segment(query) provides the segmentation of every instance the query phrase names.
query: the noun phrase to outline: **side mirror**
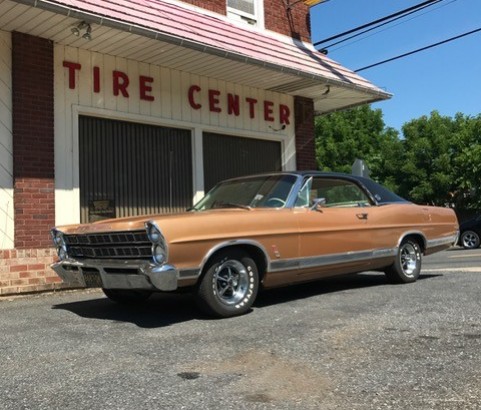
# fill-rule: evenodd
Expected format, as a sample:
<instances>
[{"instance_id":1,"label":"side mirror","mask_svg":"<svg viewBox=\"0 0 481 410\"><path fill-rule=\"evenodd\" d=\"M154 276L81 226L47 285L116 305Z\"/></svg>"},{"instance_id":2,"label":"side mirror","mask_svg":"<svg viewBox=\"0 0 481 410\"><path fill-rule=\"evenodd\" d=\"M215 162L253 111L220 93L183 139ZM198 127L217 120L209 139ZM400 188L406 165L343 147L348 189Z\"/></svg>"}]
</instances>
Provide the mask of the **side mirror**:
<instances>
[{"instance_id":1,"label":"side mirror","mask_svg":"<svg viewBox=\"0 0 481 410\"><path fill-rule=\"evenodd\" d=\"M310 209L312 210L321 211L322 213L322 209L321 208L326 205L326 198L316 198L313 200L314 202Z\"/></svg>"}]
</instances>

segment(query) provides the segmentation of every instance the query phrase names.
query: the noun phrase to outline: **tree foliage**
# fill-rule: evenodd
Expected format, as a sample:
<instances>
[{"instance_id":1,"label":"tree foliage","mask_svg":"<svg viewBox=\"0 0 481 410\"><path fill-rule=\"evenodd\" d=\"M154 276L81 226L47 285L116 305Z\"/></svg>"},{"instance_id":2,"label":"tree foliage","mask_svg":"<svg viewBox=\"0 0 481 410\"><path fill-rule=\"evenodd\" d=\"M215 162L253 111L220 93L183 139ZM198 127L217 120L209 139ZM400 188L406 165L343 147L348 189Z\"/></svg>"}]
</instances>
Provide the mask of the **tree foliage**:
<instances>
[{"instance_id":1,"label":"tree foliage","mask_svg":"<svg viewBox=\"0 0 481 410\"><path fill-rule=\"evenodd\" d=\"M411 120L402 127L402 136L395 130L385 126L380 109L374 110L368 105L316 118L316 154L319 169L351 173L351 166L356 158L364 159L371 171L371 177L387 186L399 194L417 203L443 205L448 204L462 208L481 208L481 114L474 118L459 113L454 118L441 115L434 110L430 115Z\"/></svg>"}]
</instances>

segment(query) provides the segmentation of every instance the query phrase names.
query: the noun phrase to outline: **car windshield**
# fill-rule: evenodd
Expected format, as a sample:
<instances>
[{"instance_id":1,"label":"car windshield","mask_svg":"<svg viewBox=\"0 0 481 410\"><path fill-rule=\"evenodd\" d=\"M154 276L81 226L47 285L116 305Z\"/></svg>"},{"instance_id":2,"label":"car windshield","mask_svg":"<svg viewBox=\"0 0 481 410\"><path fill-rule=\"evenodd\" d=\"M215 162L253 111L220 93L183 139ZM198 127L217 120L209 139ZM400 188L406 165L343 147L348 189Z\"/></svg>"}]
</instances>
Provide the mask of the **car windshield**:
<instances>
[{"instance_id":1,"label":"car windshield","mask_svg":"<svg viewBox=\"0 0 481 410\"><path fill-rule=\"evenodd\" d=\"M220 183L207 193L205 197L194 206L192 210L197 211L201 211L219 208L281 208L285 206L290 193L296 181L296 176L292 175L265 175L253 177L231 180Z\"/></svg>"}]
</instances>

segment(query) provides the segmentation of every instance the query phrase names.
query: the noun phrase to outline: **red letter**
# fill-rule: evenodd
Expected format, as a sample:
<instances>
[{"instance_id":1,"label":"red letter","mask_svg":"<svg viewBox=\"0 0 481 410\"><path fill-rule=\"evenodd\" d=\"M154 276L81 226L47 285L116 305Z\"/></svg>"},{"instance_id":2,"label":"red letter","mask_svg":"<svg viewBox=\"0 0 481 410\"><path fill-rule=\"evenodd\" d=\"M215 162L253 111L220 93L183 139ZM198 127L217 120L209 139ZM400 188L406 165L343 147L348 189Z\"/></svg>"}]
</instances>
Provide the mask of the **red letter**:
<instances>
[{"instance_id":1,"label":"red letter","mask_svg":"<svg viewBox=\"0 0 481 410\"><path fill-rule=\"evenodd\" d=\"M228 114L234 114L235 116L239 116L240 112L239 101L239 96L237 95L233 95L229 93L228 96Z\"/></svg>"},{"instance_id":2,"label":"red letter","mask_svg":"<svg viewBox=\"0 0 481 410\"><path fill-rule=\"evenodd\" d=\"M139 78L140 99L143 100L150 101L154 101L154 96L153 96L146 94L152 91L151 83L155 80L151 77L141 76Z\"/></svg>"},{"instance_id":3,"label":"red letter","mask_svg":"<svg viewBox=\"0 0 481 410\"><path fill-rule=\"evenodd\" d=\"M215 112L220 113L222 109L218 106L219 102L219 99L220 91L216 90L209 89L208 96L209 94L209 108L211 112Z\"/></svg>"},{"instance_id":4,"label":"red letter","mask_svg":"<svg viewBox=\"0 0 481 410\"><path fill-rule=\"evenodd\" d=\"M273 115L272 117L273 111L273 107L274 103L270 101L264 101L264 120L267 121L273 122L274 120Z\"/></svg>"},{"instance_id":5,"label":"red letter","mask_svg":"<svg viewBox=\"0 0 481 410\"><path fill-rule=\"evenodd\" d=\"M289 125L290 123L289 119L290 115L290 110L288 106L281 104L280 103L279 110L279 115L280 121L279 119L280 124L284 124Z\"/></svg>"},{"instance_id":6,"label":"red letter","mask_svg":"<svg viewBox=\"0 0 481 410\"><path fill-rule=\"evenodd\" d=\"M100 91L100 68L96 66L94 66L93 69L93 79L94 85L93 83L94 89L94 93L99 93Z\"/></svg>"},{"instance_id":7,"label":"red letter","mask_svg":"<svg viewBox=\"0 0 481 410\"><path fill-rule=\"evenodd\" d=\"M249 105L249 114L251 119L255 118L255 105L257 102L257 100L256 99L247 97L246 100L246 101Z\"/></svg>"},{"instance_id":8,"label":"red letter","mask_svg":"<svg viewBox=\"0 0 481 410\"><path fill-rule=\"evenodd\" d=\"M188 93L188 97L190 106L194 109L199 109L203 106L199 103L196 103L194 99L194 92L200 92L201 90L201 88L200 87L196 85L193 85L189 88Z\"/></svg>"},{"instance_id":9,"label":"red letter","mask_svg":"<svg viewBox=\"0 0 481 410\"><path fill-rule=\"evenodd\" d=\"M66 61L63 61L63 67L64 67L68 68L69 86L70 89L75 89L75 70L79 70L81 69L81 65L79 63L75 63Z\"/></svg>"},{"instance_id":10,"label":"red letter","mask_svg":"<svg viewBox=\"0 0 481 410\"><path fill-rule=\"evenodd\" d=\"M128 98L129 96L127 89L127 88L129 84L129 80L128 76L124 73L119 71L114 70L113 73L113 92L115 96L118 96L121 92L124 97Z\"/></svg>"}]
</instances>

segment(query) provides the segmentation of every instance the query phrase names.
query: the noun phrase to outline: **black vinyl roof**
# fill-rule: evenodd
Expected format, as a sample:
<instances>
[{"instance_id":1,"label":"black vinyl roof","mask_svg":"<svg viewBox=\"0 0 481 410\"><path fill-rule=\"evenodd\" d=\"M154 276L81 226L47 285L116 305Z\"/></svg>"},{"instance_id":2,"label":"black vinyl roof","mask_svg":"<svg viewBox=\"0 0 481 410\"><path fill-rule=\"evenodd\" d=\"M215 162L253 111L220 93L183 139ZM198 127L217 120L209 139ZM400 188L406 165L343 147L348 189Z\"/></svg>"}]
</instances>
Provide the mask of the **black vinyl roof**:
<instances>
[{"instance_id":1,"label":"black vinyl roof","mask_svg":"<svg viewBox=\"0 0 481 410\"><path fill-rule=\"evenodd\" d=\"M399 196L388 189L369 178L344 173L302 170L297 171L291 171L273 172L258 174L257 175L293 175L301 177L318 177L342 179L351 181L360 185L369 192L378 205L383 205L393 203L410 203L407 200ZM246 179L251 176L245 176ZM253 177L256 175L250 175ZM240 179L245 177L239 177ZM238 179L237 177L232 179Z\"/></svg>"}]
</instances>

